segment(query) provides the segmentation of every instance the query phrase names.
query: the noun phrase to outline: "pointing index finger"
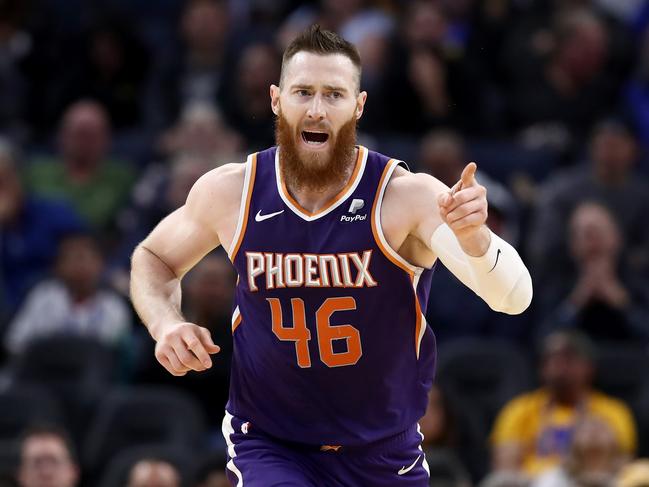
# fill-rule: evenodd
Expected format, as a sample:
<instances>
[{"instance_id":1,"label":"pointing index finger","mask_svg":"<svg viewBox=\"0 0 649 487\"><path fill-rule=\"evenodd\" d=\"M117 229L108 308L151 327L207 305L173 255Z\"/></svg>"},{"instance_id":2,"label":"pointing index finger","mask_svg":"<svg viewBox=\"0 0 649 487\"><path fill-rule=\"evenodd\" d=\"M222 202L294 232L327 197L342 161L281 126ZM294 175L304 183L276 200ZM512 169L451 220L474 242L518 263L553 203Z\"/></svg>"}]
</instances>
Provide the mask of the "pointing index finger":
<instances>
[{"instance_id":1,"label":"pointing index finger","mask_svg":"<svg viewBox=\"0 0 649 487\"><path fill-rule=\"evenodd\" d=\"M467 187L471 186L475 184L475 175L477 168L476 162L470 162L464 169L461 176L462 187Z\"/></svg>"}]
</instances>

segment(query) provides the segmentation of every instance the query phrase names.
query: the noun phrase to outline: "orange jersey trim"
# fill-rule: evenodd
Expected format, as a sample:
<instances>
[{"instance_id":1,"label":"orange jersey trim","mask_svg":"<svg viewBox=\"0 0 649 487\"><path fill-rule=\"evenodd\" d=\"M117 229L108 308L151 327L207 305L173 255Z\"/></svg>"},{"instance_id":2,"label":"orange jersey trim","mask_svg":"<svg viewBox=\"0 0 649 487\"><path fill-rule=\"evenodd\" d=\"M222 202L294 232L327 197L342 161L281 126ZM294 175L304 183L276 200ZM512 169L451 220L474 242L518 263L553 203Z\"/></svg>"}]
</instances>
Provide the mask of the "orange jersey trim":
<instances>
[{"instance_id":1,"label":"orange jersey trim","mask_svg":"<svg viewBox=\"0 0 649 487\"><path fill-rule=\"evenodd\" d=\"M245 209L241 224L241 227L237 242L230 258L233 263L235 259L244 237L247 225L249 214L249 210L255 179L257 160L257 152L252 157L251 162L250 175L248 183L248 190L245 203Z\"/></svg>"},{"instance_id":2,"label":"orange jersey trim","mask_svg":"<svg viewBox=\"0 0 649 487\"><path fill-rule=\"evenodd\" d=\"M240 314L235 320L233 324L232 325L232 333L236 332L235 331L241 323L242 321L242 317Z\"/></svg>"},{"instance_id":3,"label":"orange jersey trim","mask_svg":"<svg viewBox=\"0 0 649 487\"><path fill-rule=\"evenodd\" d=\"M412 269L407 267L393 256L391 252L384 246L382 240L379 235L378 225L381 223L376 221L380 216L377 212L377 208L381 193L387 185L386 177L392 173L392 167L396 161L391 158L386 165L378 185L371 212L371 227L375 242L385 257L389 259L394 264L408 274L413 288L416 318L415 325L415 334L414 338L416 357L419 358L420 348L420 335L423 324L422 317L421 306L418 299L417 290L415 286L415 274Z\"/></svg>"},{"instance_id":4,"label":"orange jersey trim","mask_svg":"<svg viewBox=\"0 0 649 487\"><path fill-rule=\"evenodd\" d=\"M378 226L375 218L377 207L381 192L385 183L386 178L392 166L394 159L390 159L386 165L382 174L374 200L371 213L371 227L375 242L383 254L394 264L406 272L413 281L414 277L414 274L412 270L405 266L394 257L383 244L379 235ZM376 217L380 218L380 214Z\"/></svg>"},{"instance_id":5,"label":"orange jersey trim","mask_svg":"<svg viewBox=\"0 0 649 487\"><path fill-rule=\"evenodd\" d=\"M358 145L358 153L354 169L346 185L331 199L320 209L315 212L311 212L305 209L292 197L287 188L280 169L278 176L282 190L285 196L296 209L309 217L313 217L321 214L325 212L333 206L340 200L356 181L360 170L365 149Z\"/></svg>"}]
</instances>

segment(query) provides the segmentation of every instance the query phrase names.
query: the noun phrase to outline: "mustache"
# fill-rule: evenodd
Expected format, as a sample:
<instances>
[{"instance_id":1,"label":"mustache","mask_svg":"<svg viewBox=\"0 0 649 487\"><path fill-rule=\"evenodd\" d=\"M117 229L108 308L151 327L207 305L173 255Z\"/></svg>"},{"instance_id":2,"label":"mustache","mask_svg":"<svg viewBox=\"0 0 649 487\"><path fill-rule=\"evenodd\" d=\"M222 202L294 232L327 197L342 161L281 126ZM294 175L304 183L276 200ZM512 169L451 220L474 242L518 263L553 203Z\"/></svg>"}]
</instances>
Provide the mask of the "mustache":
<instances>
[{"instance_id":1,"label":"mustache","mask_svg":"<svg viewBox=\"0 0 649 487\"><path fill-rule=\"evenodd\" d=\"M331 127L327 124L316 123L314 124L306 123L300 128L300 132L303 131L314 131L331 132Z\"/></svg>"}]
</instances>

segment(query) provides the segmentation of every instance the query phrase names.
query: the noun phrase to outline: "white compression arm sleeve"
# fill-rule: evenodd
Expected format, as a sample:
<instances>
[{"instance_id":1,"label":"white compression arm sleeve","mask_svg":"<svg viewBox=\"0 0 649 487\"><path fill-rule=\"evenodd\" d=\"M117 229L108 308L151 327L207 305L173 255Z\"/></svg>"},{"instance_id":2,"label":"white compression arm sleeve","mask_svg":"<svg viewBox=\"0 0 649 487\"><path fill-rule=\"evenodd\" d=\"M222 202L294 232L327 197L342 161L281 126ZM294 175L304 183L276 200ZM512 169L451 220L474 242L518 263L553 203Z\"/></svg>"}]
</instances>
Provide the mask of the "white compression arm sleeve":
<instances>
[{"instance_id":1,"label":"white compression arm sleeve","mask_svg":"<svg viewBox=\"0 0 649 487\"><path fill-rule=\"evenodd\" d=\"M442 224L434 232L430 242L431 248L444 265L462 282L484 300L493 310L511 314L518 314L522 312L529 306L533 295L531 277L528 271L516 250L508 243L492 232L490 245L486 253L479 257L473 257L466 254L461 247L455 235L447 224Z\"/></svg>"}]
</instances>

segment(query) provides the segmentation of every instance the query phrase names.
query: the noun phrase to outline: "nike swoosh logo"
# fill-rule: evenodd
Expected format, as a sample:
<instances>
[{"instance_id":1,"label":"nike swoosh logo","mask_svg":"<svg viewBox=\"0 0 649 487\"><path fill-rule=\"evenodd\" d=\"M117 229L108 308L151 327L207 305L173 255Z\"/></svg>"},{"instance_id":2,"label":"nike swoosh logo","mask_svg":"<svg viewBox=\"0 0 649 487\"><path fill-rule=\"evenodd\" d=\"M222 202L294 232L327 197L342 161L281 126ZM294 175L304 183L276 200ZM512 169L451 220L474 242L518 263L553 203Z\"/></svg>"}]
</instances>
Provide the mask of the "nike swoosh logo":
<instances>
[{"instance_id":1,"label":"nike swoosh logo","mask_svg":"<svg viewBox=\"0 0 649 487\"><path fill-rule=\"evenodd\" d=\"M419 455L416 459L410 466L406 468L405 466L403 467L397 472L399 476L403 475L407 473L414 468L417 463L421 457L421 455Z\"/></svg>"},{"instance_id":2,"label":"nike swoosh logo","mask_svg":"<svg viewBox=\"0 0 649 487\"><path fill-rule=\"evenodd\" d=\"M279 211L277 212L271 213L264 215L261 214L261 209L255 216L255 220L256 222L260 222L268 219L278 215L284 212L284 210Z\"/></svg>"},{"instance_id":3,"label":"nike swoosh logo","mask_svg":"<svg viewBox=\"0 0 649 487\"><path fill-rule=\"evenodd\" d=\"M495 262L493 266L488 273L489 273L494 270L498 262L500 254L501 254L501 249L498 249L497 252L497 254Z\"/></svg>"}]
</instances>

